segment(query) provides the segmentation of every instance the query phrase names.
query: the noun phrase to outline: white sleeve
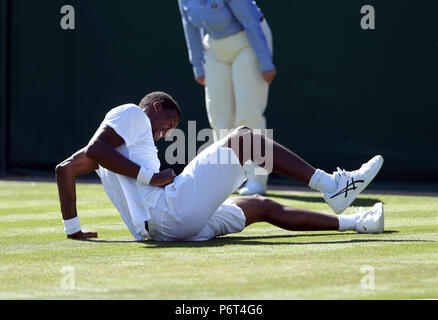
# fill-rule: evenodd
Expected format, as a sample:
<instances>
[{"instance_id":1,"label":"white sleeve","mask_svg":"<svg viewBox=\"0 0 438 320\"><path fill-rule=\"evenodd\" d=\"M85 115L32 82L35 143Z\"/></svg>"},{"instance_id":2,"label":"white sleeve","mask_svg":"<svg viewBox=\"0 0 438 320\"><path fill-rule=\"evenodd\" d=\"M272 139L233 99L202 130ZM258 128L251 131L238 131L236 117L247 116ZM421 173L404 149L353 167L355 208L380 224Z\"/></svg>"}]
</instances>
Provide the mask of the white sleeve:
<instances>
[{"instance_id":1,"label":"white sleeve","mask_svg":"<svg viewBox=\"0 0 438 320\"><path fill-rule=\"evenodd\" d=\"M116 108L110 111L106 116L102 124L110 127L115 130L118 135L123 138L127 147L131 146L147 134L148 130L151 130L150 126L150 122L145 113L138 107L133 105L128 107L120 108Z\"/></svg>"}]
</instances>

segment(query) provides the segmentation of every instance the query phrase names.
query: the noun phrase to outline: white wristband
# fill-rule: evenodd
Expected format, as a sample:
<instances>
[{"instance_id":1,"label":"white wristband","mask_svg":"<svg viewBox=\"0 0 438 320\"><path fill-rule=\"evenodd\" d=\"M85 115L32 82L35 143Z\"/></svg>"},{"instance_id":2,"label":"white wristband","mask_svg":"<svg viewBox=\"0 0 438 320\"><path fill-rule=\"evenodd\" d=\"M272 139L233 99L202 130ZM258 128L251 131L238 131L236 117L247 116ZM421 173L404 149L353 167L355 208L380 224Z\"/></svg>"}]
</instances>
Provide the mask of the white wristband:
<instances>
[{"instance_id":1,"label":"white wristband","mask_svg":"<svg viewBox=\"0 0 438 320\"><path fill-rule=\"evenodd\" d=\"M143 184L148 185L150 182L154 174L154 171L145 169L146 168L141 167L137 177L137 181Z\"/></svg>"},{"instance_id":2,"label":"white wristband","mask_svg":"<svg viewBox=\"0 0 438 320\"><path fill-rule=\"evenodd\" d=\"M81 231L81 227L78 215L77 217L67 220L63 220L64 228L64 230L67 235L71 235Z\"/></svg>"}]
</instances>

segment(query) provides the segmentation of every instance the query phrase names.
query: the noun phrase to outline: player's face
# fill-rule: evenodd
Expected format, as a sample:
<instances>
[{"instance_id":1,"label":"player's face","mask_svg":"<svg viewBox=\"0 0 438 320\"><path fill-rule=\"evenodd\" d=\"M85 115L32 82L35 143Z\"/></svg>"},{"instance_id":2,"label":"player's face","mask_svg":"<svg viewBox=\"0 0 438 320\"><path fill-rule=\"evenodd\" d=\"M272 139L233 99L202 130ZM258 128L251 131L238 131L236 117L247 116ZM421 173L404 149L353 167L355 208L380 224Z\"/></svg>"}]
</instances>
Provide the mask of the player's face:
<instances>
[{"instance_id":1,"label":"player's face","mask_svg":"<svg viewBox=\"0 0 438 320\"><path fill-rule=\"evenodd\" d=\"M157 141L162 138L164 138L170 134L171 130L175 128L178 125L179 119L178 113L173 110L158 109L154 114L151 120L153 135L154 140Z\"/></svg>"}]
</instances>

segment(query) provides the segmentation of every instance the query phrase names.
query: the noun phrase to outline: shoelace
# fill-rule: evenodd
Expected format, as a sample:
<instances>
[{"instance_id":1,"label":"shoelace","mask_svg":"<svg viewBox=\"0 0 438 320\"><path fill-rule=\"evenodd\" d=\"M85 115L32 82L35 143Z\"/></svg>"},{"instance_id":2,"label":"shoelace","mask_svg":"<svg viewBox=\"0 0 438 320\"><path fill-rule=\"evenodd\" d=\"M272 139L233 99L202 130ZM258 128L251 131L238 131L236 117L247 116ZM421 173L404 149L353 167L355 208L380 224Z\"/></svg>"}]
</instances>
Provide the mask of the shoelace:
<instances>
[{"instance_id":1,"label":"shoelace","mask_svg":"<svg viewBox=\"0 0 438 320\"><path fill-rule=\"evenodd\" d=\"M359 219L358 218L358 222L363 222L368 215L373 215L374 213L374 211L372 210L367 210L362 207L358 208L360 209L358 211L353 205L352 207L356 214L360 214L361 215Z\"/></svg>"},{"instance_id":2,"label":"shoelace","mask_svg":"<svg viewBox=\"0 0 438 320\"><path fill-rule=\"evenodd\" d=\"M342 176L351 177L355 175L357 172L358 174L360 169L358 170L351 171L349 172L344 169L337 167L337 171L333 172L333 175L336 175L336 179L339 180L339 177Z\"/></svg>"},{"instance_id":3,"label":"shoelace","mask_svg":"<svg viewBox=\"0 0 438 320\"><path fill-rule=\"evenodd\" d=\"M347 176L347 171L344 169L340 169L342 168L337 167L337 171L333 172L333 175L335 175L335 178L338 183L339 181L341 176Z\"/></svg>"}]
</instances>

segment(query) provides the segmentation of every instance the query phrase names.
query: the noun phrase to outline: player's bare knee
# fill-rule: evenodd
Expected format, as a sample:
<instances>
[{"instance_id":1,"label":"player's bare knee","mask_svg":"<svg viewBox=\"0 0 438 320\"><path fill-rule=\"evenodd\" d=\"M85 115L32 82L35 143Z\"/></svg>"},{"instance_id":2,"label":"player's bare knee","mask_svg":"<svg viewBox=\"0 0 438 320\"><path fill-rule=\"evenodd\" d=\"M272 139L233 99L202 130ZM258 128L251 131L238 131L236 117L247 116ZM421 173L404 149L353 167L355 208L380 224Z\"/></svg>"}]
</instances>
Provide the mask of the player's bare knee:
<instances>
[{"instance_id":1,"label":"player's bare knee","mask_svg":"<svg viewBox=\"0 0 438 320\"><path fill-rule=\"evenodd\" d=\"M247 126L240 126L236 128L236 131L248 130L252 130Z\"/></svg>"},{"instance_id":2,"label":"player's bare knee","mask_svg":"<svg viewBox=\"0 0 438 320\"><path fill-rule=\"evenodd\" d=\"M243 155L245 151L250 152L251 151L252 147L251 148L252 143L252 139L253 131L251 128L244 126L237 128L237 136L239 140L239 152L242 156ZM247 155L251 156L251 154L250 153ZM245 161L248 159L244 159Z\"/></svg>"},{"instance_id":3,"label":"player's bare knee","mask_svg":"<svg viewBox=\"0 0 438 320\"><path fill-rule=\"evenodd\" d=\"M248 127L244 126L240 126L232 131L230 135L230 140L234 140L238 139L239 143L242 141L245 136L253 134L252 133L252 129Z\"/></svg>"},{"instance_id":4,"label":"player's bare knee","mask_svg":"<svg viewBox=\"0 0 438 320\"><path fill-rule=\"evenodd\" d=\"M235 129L235 131L240 135L247 134L251 134L253 130L247 126L240 126Z\"/></svg>"},{"instance_id":5,"label":"player's bare knee","mask_svg":"<svg viewBox=\"0 0 438 320\"><path fill-rule=\"evenodd\" d=\"M280 206L282 206L281 204L269 198L262 196L258 195L259 199L262 201L263 205L271 209L274 209Z\"/></svg>"},{"instance_id":6,"label":"player's bare knee","mask_svg":"<svg viewBox=\"0 0 438 320\"><path fill-rule=\"evenodd\" d=\"M250 157L250 153L243 151L251 150L251 143L252 129L246 126L240 126L232 131L224 145L230 148L232 148L238 157L241 164L248 160L248 154Z\"/></svg>"},{"instance_id":7,"label":"player's bare knee","mask_svg":"<svg viewBox=\"0 0 438 320\"><path fill-rule=\"evenodd\" d=\"M275 201L266 197L259 195L253 195L254 199L258 202L257 205L262 208L263 208L264 216L264 220L266 220L266 219L270 213L278 210L282 205Z\"/></svg>"}]
</instances>

